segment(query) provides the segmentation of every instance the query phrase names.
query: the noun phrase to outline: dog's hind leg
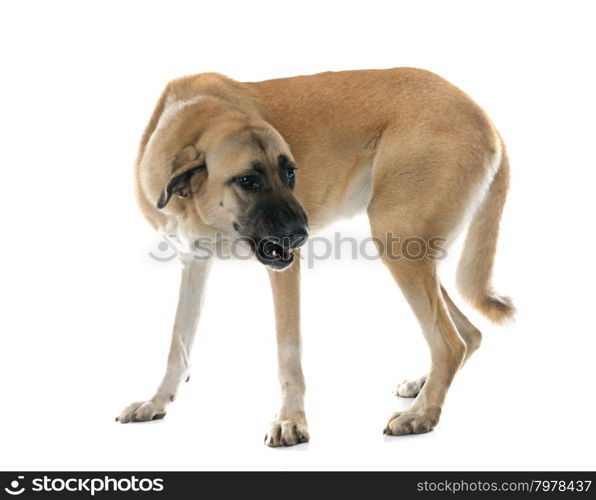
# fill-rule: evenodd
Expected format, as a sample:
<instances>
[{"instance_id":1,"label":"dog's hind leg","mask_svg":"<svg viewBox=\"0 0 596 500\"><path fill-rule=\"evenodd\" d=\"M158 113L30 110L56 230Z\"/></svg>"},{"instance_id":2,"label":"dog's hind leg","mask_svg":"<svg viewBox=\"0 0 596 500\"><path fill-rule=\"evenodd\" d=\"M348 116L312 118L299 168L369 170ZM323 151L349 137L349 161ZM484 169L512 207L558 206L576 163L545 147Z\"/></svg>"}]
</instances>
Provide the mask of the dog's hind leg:
<instances>
[{"instance_id":1,"label":"dog's hind leg","mask_svg":"<svg viewBox=\"0 0 596 500\"><path fill-rule=\"evenodd\" d=\"M442 294L447 306L450 314L459 334L465 342L466 346L466 354L463 362L465 363L480 346L482 339L482 335L479 329L475 327L453 302L442 285L441 288Z\"/></svg>"},{"instance_id":2,"label":"dog's hind leg","mask_svg":"<svg viewBox=\"0 0 596 500\"><path fill-rule=\"evenodd\" d=\"M124 409L115 420L122 423L147 421L163 418L166 413L166 406L174 400L178 388L181 382L188 377L190 351L192 346L203 300L205 286L211 264L211 259L201 260L190 257L183 259L183 266L178 305L171 343L166 373L156 393L150 400L135 402Z\"/></svg>"},{"instance_id":3,"label":"dog's hind leg","mask_svg":"<svg viewBox=\"0 0 596 500\"><path fill-rule=\"evenodd\" d=\"M453 323L440 290L440 286L436 273L436 264L428 261L391 260L384 257L385 262L409 303L419 322L431 352L431 370L419 393L409 409L392 415L389 420L385 429L386 434L399 435L428 432L434 428L438 422L446 394L455 374L463 362L466 348Z\"/></svg>"},{"instance_id":4,"label":"dog's hind leg","mask_svg":"<svg viewBox=\"0 0 596 500\"><path fill-rule=\"evenodd\" d=\"M428 375L424 375L416 379L408 379L404 380L396 387L394 391L394 395L406 398L414 398L418 395L425 383Z\"/></svg>"},{"instance_id":5,"label":"dog's hind leg","mask_svg":"<svg viewBox=\"0 0 596 500\"><path fill-rule=\"evenodd\" d=\"M459 334L466 344L466 352L464 360L462 364L466 362L473 353L477 350L480 345L482 337L481 333L457 307L450 298L443 286L441 286L441 291L451 317L456 327ZM417 396L426 381L427 374L419 378L411 380L405 380L398 385L394 392L396 396L408 398L413 398Z\"/></svg>"},{"instance_id":6,"label":"dog's hind leg","mask_svg":"<svg viewBox=\"0 0 596 500\"><path fill-rule=\"evenodd\" d=\"M397 126L385 130L374 159L372 196L367 210L373 235L377 242L385 242L381 257L397 282L417 318L430 349L431 368L426 378L404 387L403 395L416 396L409 409L392 415L384 432L394 435L427 432L437 424L447 391L457 371L479 345L480 333L455 306L442 287L437 272L436 256L428 252L433 238L453 239L472 213L477 220L479 209L490 215L480 219L474 234L474 244L484 234L494 235L490 225L496 222L504 197L498 183L494 189L495 172L502 168L503 149L495 129L480 109L469 103L455 113L429 114L414 131ZM485 297L490 289L485 279L480 284L470 281L476 267L487 272L490 266L473 266L466 264L462 280L473 283L466 288L472 298ZM409 255L408 240L426 246L420 255ZM398 237L400 242L396 251L388 245ZM469 253L474 256L473 248L482 248L469 244ZM479 261L468 258L466 263ZM487 198L490 206L485 208ZM482 302L484 309L490 307Z\"/></svg>"},{"instance_id":7,"label":"dog's hind leg","mask_svg":"<svg viewBox=\"0 0 596 500\"><path fill-rule=\"evenodd\" d=\"M418 135L413 138L417 141L409 142L410 138L387 133L386 139L381 145L373 165L373 194L367 210L373 238L378 244L382 260L389 269L417 318L430 350L431 368L427 376L403 387L404 395L416 396L409 409L392 415L385 429L386 434L397 435L426 432L434 428L438 422L445 397L454 377L466 358L468 347L464 337L470 332L470 340L475 340L470 324L443 292L437 271L436 255L429 252L433 238L451 238L461 223L484 176L490 154L482 154L482 144L470 146L468 138L460 144L431 142L425 146ZM461 336L457 325L463 330Z\"/></svg>"}]
</instances>

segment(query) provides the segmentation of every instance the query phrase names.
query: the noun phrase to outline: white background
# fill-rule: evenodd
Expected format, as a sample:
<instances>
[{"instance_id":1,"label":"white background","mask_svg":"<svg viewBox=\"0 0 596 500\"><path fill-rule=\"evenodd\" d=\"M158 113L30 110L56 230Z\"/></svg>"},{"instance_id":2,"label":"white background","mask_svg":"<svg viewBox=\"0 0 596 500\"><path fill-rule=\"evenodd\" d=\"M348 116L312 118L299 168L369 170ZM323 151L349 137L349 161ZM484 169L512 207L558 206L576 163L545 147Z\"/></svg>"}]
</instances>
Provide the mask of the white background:
<instances>
[{"instance_id":1,"label":"white background","mask_svg":"<svg viewBox=\"0 0 596 500\"><path fill-rule=\"evenodd\" d=\"M590 2L258 2L3 2L0 8L0 134L2 243L0 247L0 469L133 469L369 469L420 470L595 469L594 396L596 332L594 324L595 103L594 20ZM504 218L495 277L498 290L513 297L520 312L515 326L499 329L480 317L457 297L451 281L456 255L443 268L444 281L458 303L484 333L484 343L452 385L439 427L427 435L384 439L381 432L390 413L408 403L391 396L397 381L424 373L428 365L426 346L413 316L388 273L378 261L326 261L303 273L303 337L311 444L285 449L268 449L261 442L278 403L272 306L265 269L255 262L218 263L213 273L193 357L192 377L162 422L120 425L113 418L131 401L150 397L163 374L177 297L179 271L177 263L160 264L149 257L160 241L136 210L133 192L133 163L138 141L160 91L170 78L189 73L217 70L243 82L333 70L414 66L433 70L465 90L488 111L507 142L512 162L512 187ZM363 216L340 225L346 234L367 235L367 222Z\"/></svg>"}]
</instances>

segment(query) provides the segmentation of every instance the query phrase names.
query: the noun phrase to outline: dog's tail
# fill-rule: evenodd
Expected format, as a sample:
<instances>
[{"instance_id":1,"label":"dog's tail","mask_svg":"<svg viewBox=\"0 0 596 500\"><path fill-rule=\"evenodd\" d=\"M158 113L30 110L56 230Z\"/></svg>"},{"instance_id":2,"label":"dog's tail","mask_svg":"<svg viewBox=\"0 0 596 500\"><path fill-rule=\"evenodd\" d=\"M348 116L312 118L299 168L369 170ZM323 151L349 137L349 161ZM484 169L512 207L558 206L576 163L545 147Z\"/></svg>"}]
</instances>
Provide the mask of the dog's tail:
<instances>
[{"instance_id":1,"label":"dog's tail","mask_svg":"<svg viewBox=\"0 0 596 500\"><path fill-rule=\"evenodd\" d=\"M509 163L504 144L501 138L501 161L494 178L484 198L469 225L464 247L457 270L457 285L460 292L471 304L476 309L494 323L504 323L512 319L516 311L512 301L509 297L497 295L492 288L491 279L498 238L500 221L509 185Z\"/></svg>"}]
</instances>

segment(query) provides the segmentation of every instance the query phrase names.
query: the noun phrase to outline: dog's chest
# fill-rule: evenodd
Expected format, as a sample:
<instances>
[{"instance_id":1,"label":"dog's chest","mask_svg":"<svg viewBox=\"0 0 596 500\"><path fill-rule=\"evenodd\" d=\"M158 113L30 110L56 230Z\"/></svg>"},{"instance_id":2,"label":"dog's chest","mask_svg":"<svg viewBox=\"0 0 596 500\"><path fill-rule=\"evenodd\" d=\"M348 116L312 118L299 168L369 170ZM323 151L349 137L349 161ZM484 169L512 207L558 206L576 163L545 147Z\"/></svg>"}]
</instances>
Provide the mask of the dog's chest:
<instances>
[{"instance_id":1,"label":"dog's chest","mask_svg":"<svg viewBox=\"0 0 596 500\"><path fill-rule=\"evenodd\" d=\"M341 217L346 218L350 218L365 211L372 197L372 169L365 167L351 180L346 191L340 211Z\"/></svg>"},{"instance_id":2,"label":"dog's chest","mask_svg":"<svg viewBox=\"0 0 596 500\"><path fill-rule=\"evenodd\" d=\"M170 218L161 230L162 235L175 251L181 256L194 256L201 253L201 237L193 232L173 218Z\"/></svg>"},{"instance_id":3,"label":"dog's chest","mask_svg":"<svg viewBox=\"0 0 596 500\"><path fill-rule=\"evenodd\" d=\"M245 240L228 236L216 231L211 232L199 233L193 228L171 217L160 231L164 238L180 257L185 258L190 258L203 259L215 257L221 260L232 260L230 259L250 260L254 258L251 248Z\"/></svg>"}]
</instances>

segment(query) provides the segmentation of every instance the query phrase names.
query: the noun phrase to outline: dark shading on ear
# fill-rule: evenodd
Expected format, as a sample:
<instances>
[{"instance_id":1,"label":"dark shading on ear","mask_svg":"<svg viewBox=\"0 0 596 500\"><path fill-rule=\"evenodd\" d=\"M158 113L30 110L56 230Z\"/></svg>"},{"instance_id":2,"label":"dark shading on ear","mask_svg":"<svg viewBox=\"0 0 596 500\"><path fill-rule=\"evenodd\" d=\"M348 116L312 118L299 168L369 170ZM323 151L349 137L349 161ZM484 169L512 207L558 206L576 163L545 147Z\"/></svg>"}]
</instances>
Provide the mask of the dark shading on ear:
<instances>
[{"instance_id":1,"label":"dark shading on ear","mask_svg":"<svg viewBox=\"0 0 596 500\"><path fill-rule=\"evenodd\" d=\"M204 162L204 155L200 154L192 144L181 149L172 159L172 173L157 203L157 208L160 209L164 208L174 194L182 198L188 198L192 195L191 188L191 180L194 175L200 172L206 173L206 166Z\"/></svg>"}]
</instances>

